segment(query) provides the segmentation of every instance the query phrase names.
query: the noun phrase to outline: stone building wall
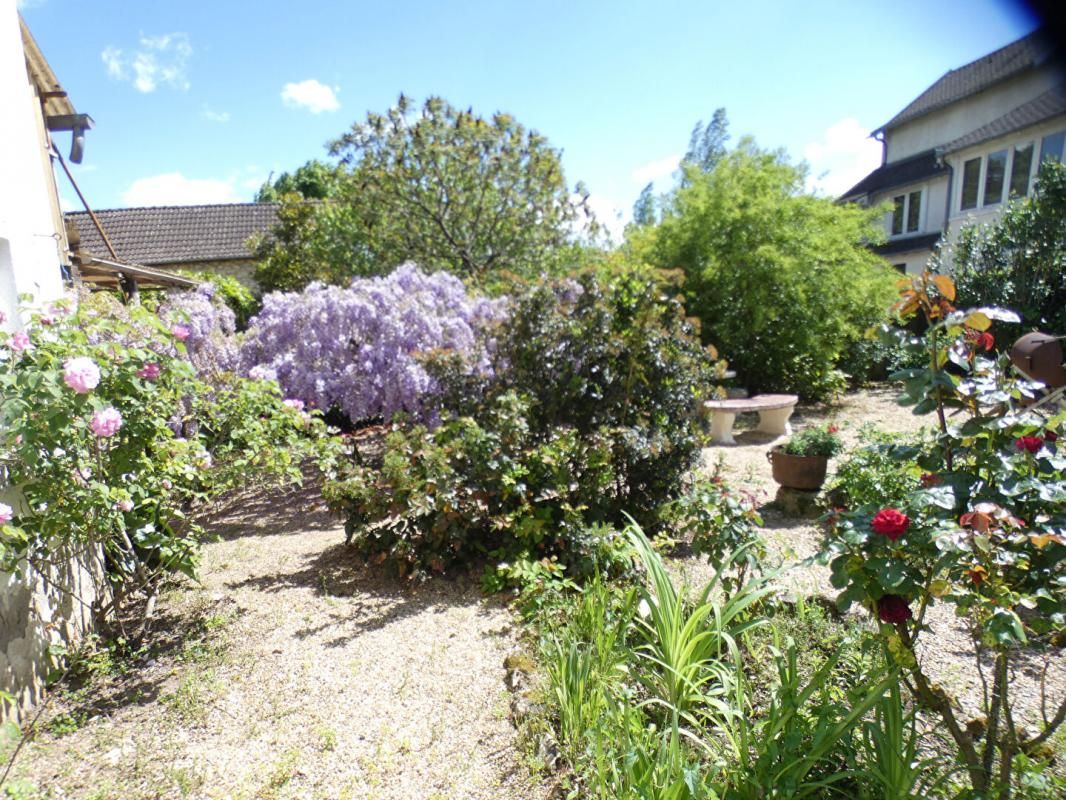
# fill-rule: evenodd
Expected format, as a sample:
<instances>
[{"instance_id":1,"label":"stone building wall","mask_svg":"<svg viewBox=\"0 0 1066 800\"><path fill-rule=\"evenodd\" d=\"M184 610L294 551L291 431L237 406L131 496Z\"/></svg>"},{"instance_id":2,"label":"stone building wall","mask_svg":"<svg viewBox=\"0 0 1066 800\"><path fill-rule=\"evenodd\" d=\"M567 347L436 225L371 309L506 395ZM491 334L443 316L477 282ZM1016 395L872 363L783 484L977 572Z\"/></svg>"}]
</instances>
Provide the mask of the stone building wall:
<instances>
[{"instance_id":1,"label":"stone building wall","mask_svg":"<svg viewBox=\"0 0 1066 800\"><path fill-rule=\"evenodd\" d=\"M178 271L201 272L211 272L234 277L253 292L258 292L258 285L255 280L256 261L251 258L247 259L233 259L210 261L157 264L146 265L157 269Z\"/></svg>"},{"instance_id":2,"label":"stone building wall","mask_svg":"<svg viewBox=\"0 0 1066 800\"><path fill-rule=\"evenodd\" d=\"M103 554L98 545L56 557L54 565L40 573L24 567L23 574L0 573L0 689L15 697L14 703L4 703L0 715L3 720L23 721L43 696L48 677L56 664L52 651L54 647L66 648L76 645L93 627L92 605L99 599L104 604L108 595L105 579Z\"/></svg>"}]
</instances>

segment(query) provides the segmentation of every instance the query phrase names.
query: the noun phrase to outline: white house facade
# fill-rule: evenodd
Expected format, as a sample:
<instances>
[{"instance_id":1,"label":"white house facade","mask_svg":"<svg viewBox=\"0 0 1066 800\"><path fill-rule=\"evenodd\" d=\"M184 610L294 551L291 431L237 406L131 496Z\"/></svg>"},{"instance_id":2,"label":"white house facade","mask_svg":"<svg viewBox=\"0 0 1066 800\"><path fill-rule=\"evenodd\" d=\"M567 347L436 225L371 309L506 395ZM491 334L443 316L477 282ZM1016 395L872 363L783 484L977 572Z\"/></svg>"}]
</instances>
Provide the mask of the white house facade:
<instances>
[{"instance_id":1,"label":"white house facade","mask_svg":"<svg viewBox=\"0 0 1066 800\"><path fill-rule=\"evenodd\" d=\"M943 76L883 126L872 133L883 142L883 164L844 194L840 201L871 205L888 204L885 225L888 240L876 250L903 272L921 272L942 235L950 242L966 222L992 220L1010 199L1031 195L1039 165L1048 159L1063 160L1066 141L1066 75L1053 43L1038 31Z\"/></svg>"},{"instance_id":2,"label":"white house facade","mask_svg":"<svg viewBox=\"0 0 1066 800\"><path fill-rule=\"evenodd\" d=\"M91 123L87 116L77 114L17 12L15 3L0 3L0 117L4 118L0 148L0 309L6 319L2 326L9 331L20 326L18 295L32 295L35 303L43 303L63 296L65 269L69 262L65 232L52 165L52 140L49 130L70 130L77 139Z\"/></svg>"}]
</instances>

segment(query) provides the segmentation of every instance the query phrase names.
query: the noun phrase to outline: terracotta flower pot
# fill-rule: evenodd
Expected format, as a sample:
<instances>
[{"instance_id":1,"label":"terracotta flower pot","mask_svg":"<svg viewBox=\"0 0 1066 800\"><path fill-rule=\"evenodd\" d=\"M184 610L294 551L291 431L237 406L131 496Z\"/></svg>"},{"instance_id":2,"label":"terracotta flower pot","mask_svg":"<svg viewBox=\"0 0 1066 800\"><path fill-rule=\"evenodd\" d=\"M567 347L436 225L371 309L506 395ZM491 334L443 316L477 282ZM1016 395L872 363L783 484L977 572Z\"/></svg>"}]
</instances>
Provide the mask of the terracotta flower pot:
<instances>
[{"instance_id":1,"label":"terracotta flower pot","mask_svg":"<svg viewBox=\"0 0 1066 800\"><path fill-rule=\"evenodd\" d=\"M806 490L818 490L824 482L829 458L825 456L799 456L785 453L780 445L767 452L767 459L771 462L773 479L782 486L788 488Z\"/></svg>"}]
</instances>

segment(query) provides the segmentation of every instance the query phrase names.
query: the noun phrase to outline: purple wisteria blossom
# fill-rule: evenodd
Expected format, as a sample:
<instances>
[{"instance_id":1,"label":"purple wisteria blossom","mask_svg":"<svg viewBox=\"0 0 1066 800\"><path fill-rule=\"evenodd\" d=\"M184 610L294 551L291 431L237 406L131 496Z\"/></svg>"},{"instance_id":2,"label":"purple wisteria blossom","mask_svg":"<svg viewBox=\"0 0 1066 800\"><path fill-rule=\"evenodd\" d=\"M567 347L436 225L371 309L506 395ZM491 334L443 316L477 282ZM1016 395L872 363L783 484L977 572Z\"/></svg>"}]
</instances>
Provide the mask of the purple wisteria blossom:
<instances>
[{"instance_id":1,"label":"purple wisteria blossom","mask_svg":"<svg viewBox=\"0 0 1066 800\"><path fill-rule=\"evenodd\" d=\"M444 272L425 274L412 264L404 264L388 276L353 280L349 288L312 284L300 293L275 293L265 296L261 312L252 320L241 349L241 370L252 376L274 376L287 396L324 409L337 407L355 421L402 411L424 418L433 418L432 398L439 389L418 360L418 355L441 350L458 353L470 371L489 374L493 329L506 316L506 301L468 294L461 280Z\"/></svg>"},{"instance_id":2,"label":"purple wisteria blossom","mask_svg":"<svg viewBox=\"0 0 1066 800\"><path fill-rule=\"evenodd\" d=\"M216 289L210 282L201 284L193 291L170 292L158 310L160 318L169 324L176 338L184 342L188 358L201 376L236 370L238 365L239 351L235 336L236 320L234 313L221 299L215 297Z\"/></svg>"}]
</instances>

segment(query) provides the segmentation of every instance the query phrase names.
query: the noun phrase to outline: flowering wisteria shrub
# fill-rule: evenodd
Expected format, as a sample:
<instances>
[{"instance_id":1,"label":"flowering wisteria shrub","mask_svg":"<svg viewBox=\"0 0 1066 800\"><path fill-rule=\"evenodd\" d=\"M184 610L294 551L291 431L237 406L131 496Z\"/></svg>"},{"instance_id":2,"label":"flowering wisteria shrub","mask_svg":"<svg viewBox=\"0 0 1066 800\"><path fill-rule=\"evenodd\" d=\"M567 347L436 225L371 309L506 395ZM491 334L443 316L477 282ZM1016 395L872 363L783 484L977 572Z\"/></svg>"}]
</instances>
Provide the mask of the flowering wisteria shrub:
<instances>
[{"instance_id":1,"label":"flowering wisteria shrub","mask_svg":"<svg viewBox=\"0 0 1066 800\"><path fill-rule=\"evenodd\" d=\"M663 297L653 280L626 273L601 284L590 275L577 282L544 283L512 301L508 323L499 329L490 378L473 382L433 372L443 380L443 423L438 429L397 427L386 443L385 470L356 465L326 490L332 505L348 515L348 533L358 549L372 560L389 561L405 574L480 560L553 559L576 578L613 552L610 537L586 534L591 530L620 530L627 522L623 509L656 530L666 523L659 506L680 494L683 478L698 454L701 436L695 409L697 399L712 388L714 356L699 344L679 305Z\"/></svg>"},{"instance_id":2,"label":"flowering wisteria shrub","mask_svg":"<svg viewBox=\"0 0 1066 800\"><path fill-rule=\"evenodd\" d=\"M879 622L885 644L904 673L917 700L940 716L954 742L975 796L1009 796L1016 758L1045 760L1047 742L1066 718L1066 696L1042 696L1043 720L1033 729L1012 713L1010 672L1024 647L1060 647L1066 634L1066 459L1059 448L1059 436L1066 431L1066 414L1047 401L1037 402L1039 387L1013 374L1007 356L994 356L993 324L1017 324L1017 314L997 309L955 310L955 286L947 276L923 274L906 283L896 310L906 317L922 311L930 330L926 339L911 338L907 347L926 348L926 368L905 370L893 376L904 382L901 403L914 406L915 413L936 414L935 436L910 447L896 445L878 451L878 457L894 458L911 477L907 480L876 483L885 493L873 498L864 490L850 494L864 504L831 514L824 552L841 605L864 603ZM973 683L986 686L981 717L967 721L953 698L931 680L915 649L926 630L926 610L937 602L951 604L968 622L977 652L989 658L977 661Z\"/></svg>"},{"instance_id":3,"label":"flowering wisteria shrub","mask_svg":"<svg viewBox=\"0 0 1066 800\"><path fill-rule=\"evenodd\" d=\"M325 410L337 408L353 422L403 412L419 417L431 417L436 409L433 399L439 389L437 380L428 373L421 360L432 353L447 352L460 356L467 372L485 373L490 369L491 337L496 324L504 317L506 302L469 294L460 280L444 272L428 274L407 263L385 277L356 279L347 287L312 284L300 293L275 293L264 296L262 311L253 319L241 348L241 367L250 374L276 378L286 395Z\"/></svg>"},{"instance_id":4,"label":"flowering wisteria shrub","mask_svg":"<svg viewBox=\"0 0 1066 800\"><path fill-rule=\"evenodd\" d=\"M203 282L192 291L170 291L158 308L157 314L169 327L175 338L183 342L186 355L202 378L213 381L224 373L236 371L239 363L239 350L236 336L236 315L218 293L214 284L210 282Z\"/></svg>"},{"instance_id":5,"label":"flowering wisteria shrub","mask_svg":"<svg viewBox=\"0 0 1066 800\"><path fill-rule=\"evenodd\" d=\"M226 390L202 384L185 355L184 333L146 309L133 307L111 316L103 303L88 303L82 308L58 304L32 317L25 329L14 334L0 333L0 465L19 499L14 504L0 506L0 568L12 571L48 564L57 555L95 544L104 548L114 601L94 611L104 621L134 593L152 587L160 574L175 570L192 575L196 568L198 527L185 518L190 502L231 486L235 474L247 480L249 466L259 469L258 477L295 477L292 449L313 447L310 435L321 429L321 422L283 403L276 384L243 380Z\"/></svg>"}]
</instances>

